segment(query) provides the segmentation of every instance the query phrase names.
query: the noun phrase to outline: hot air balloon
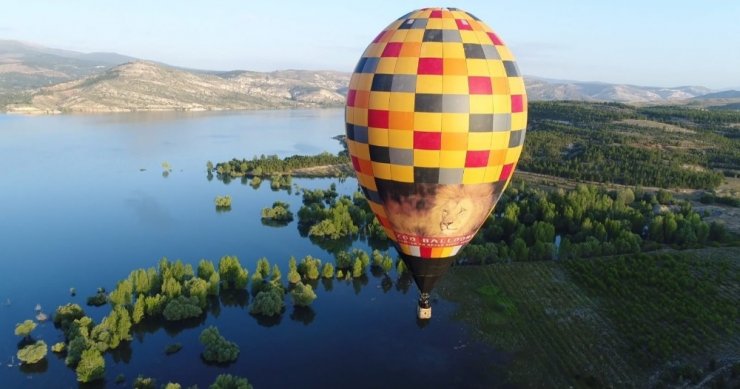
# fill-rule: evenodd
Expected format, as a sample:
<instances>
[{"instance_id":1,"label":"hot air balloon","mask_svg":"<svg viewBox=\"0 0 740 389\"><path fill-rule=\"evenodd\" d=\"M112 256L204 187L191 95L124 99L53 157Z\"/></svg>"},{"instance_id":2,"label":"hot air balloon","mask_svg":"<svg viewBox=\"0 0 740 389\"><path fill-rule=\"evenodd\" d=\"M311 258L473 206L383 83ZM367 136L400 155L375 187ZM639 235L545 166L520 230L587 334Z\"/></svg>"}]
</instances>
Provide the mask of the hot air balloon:
<instances>
[{"instance_id":1,"label":"hot air balloon","mask_svg":"<svg viewBox=\"0 0 740 389\"><path fill-rule=\"evenodd\" d=\"M417 313L420 319L431 318L430 293L435 283L447 270L461 248L471 240L489 215L511 178L522 150L527 120L527 101L523 79L511 53L496 33L475 16L457 8L425 8L410 12L391 23L368 45L352 75L346 101L346 130L348 150L359 183L374 213L410 270L421 293Z\"/></svg>"}]
</instances>

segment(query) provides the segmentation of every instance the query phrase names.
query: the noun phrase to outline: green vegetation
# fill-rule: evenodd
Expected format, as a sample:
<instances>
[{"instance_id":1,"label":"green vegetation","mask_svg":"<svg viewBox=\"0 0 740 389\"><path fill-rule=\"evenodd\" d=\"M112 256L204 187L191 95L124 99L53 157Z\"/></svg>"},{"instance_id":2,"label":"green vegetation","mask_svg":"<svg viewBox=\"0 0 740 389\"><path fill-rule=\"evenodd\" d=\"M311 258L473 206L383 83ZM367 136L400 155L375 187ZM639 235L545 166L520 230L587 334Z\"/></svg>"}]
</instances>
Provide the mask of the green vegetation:
<instances>
[{"instance_id":1,"label":"green vegetation","mask_svg":"<svg viewBox=\"0 0 740 389\"><path fill-rule=\"evenodd\" d=\"M218 376L213 384L209 386L209 389L253 389L253 387L246 378L242 378L237 376L233 376L229 374L222 374Z\"/></svg>"},{"instance_id":2,"label":"green vegetation","mask_svg":"<svg viewBox=\"0 0 740 389\"><path fill-rule=\"evenodd\" d=\"M65 351L66 349L66 344L63 342L60 342L53 344L51 348L51 351L55 353L61 353Z\"/></svg>"},{"instance_id":3,"label":"green vegetation","mask_svg":"<svg viewBox=\"0 0 740 389\"><path fill-rule=\"evenodd\" d=\"M244 289L248 282L248 270L242 267L237 257L233 256L224 256L219 263L219 277L222 289Z\"/></svg>"},{"instance_id":4,"label":"green vegetation","mask_svg":"<svg viewBox=\"0 0 740 389\"><path fill-rule=\"evenodd\" d=\"M470 244L463 249L461 256L469 263L482 263L513 260L539 260L580 258L632 253L659 248L666 244L678 248L700 247L710 241L722 241L725 235L723 225L715 222L708 224L692 208L690 203L673 199L668 191L660 191L656 194L625 189L609 192L592 186L580 185L574 190L566 192L562 190L547 192L519 183L511 186L502 196L495 210ZM555 244L556 235L560 238L559 248Z\"/></svg>"},{"instance_id":5,"label":"green vegetation","mask_svg":"<svg viewBox=\"0 0 740 389\"><path fill-rule=\"evenodd\" d=\"M216 208L222 210L229 209L231 208L232 200L230 195L221 196L219 195L214 199Z\"/></svg>"},{"instance_id":6,"label":"green vegetation","mask_svg":"<svg viewBox=\"0 0 740 389\"><path fill-rule=\"evenodd\" d=\"M149 377L145 377L140 375L134 380L133 387L135 389L157 389L156 383L156 379Z\"/></svg>"},{"instance_id":7,"label":"green vegetation","mask_svg":"<svg viewBox=\"0 0 740 389\"><path fill-rule=\"evenodd\" d=\"M221 335L216 327L210 326L202 331L199 337L200 342L204 345L205 349L202 355L204 359L209 362L222 363L227 363L235 361L237 359L239 352L239 347L234 343L227 340Z\"/></svg>"},{"instance_id":8,"label":"green vegetation","mask_svg":"<svg viewBox=\"0 0 740 389\"><path fill-rule=\"evenodd\" d=\"M16 336L20 336L24 338L29 338L31 333L37 326L35 322L31 320L26 320L22 323L16 324L14 332Z\"/></svg>"},{"instance_id":9,"label":"green vegetation","mask_svg":"<svg viewBox=\"0 0 740 389\"><path fill-rule=\"evenodd\" d=\"M108 296L103 288L99 288L95 295L87 297L86 304L89 306L102 306L108 303Z\"/></svg>"},{"instance_id":10,"label":"green vegetation","mask_svg":"<svg viewBox=\"0 0 740 389\"><path fill-rule=\"evenodd\" d=\"M186 297L181 295L171 299L164 308L163 315L166 320L173 321L181 320L200 316L203 312L200 306L199 300L196 296Z\"/></svg>"},{"instance_id":11,"label":"green vegetation","mask_svg":"<svg viewBox=\"0 0 740 389\"><path fill-rule=\"evenodd\" d=\"M17 353L17 358L24 364L33 364L37 363L46 357L48 350L47 344L43 340L39 340L32 344L27 345L20 349Z\"/></svg>"},{"instance_id":12,"label":"green vegetation","mask_svg":"<svg viewBox=\"0 0 740 389\"><path fill-rule=\"evenodd\" d=\"M318 297L310 284L305 284L298 282L293 288L290 292L291 297L294 305L303 307L310 306L313 301Z\"/></svg>"},{"instance_id":13,"label":"green vegetation","mask_svg":"<svg viewBox=\"0 0 740 389\"><path fill-rule=\"evenodd\" d=\"M255 157L251 160L243 159L233 159L229 161L216 163L215 170L219 179L240 177L245 176L267 177L276 174L287 174L296 169L319 166L346 164L350 162L346 152L341 152L336 155L326 152L317 155L307 156L295 155L281 159L275 155Z\"/></svg>"},{"instance_id":14,"label":"green vegetation","mask_svg":"<svg viewBox=\"0 0 740 389\"><path fill-rule=\"evenodd\" d=\"M288 210L290 205L284 202L277 201L273 203L272 208L263 208L261 213L261 217L263 222L274 223L279 225L283 225L288 223L292 221L294 217L292 212Z\"/></svg>"},{"instance_id":15,"label":"green vegetation","mask_svg":"<svg viewBox=\"0 0 740 389\"><path fill-rule=\"evenodd\" d=\"M680 187L709 189L717 187L723 180L723 173L735 176L740 169L740 138L735 124L740 122L740 112L700 110L682 107L658 107L638 108L618 103L593 103L554 101L550 102L530 102L529 130L519 167L527 171L575 179L631 185L656 186L666 188Z\"/></svg>"},{"instance_id":16,"label":"green vegetation","mask_svg":"<svg viewBox=\"0 0 740 389\"><path fill-rule=\"evenodd\" d=\"M269 286L257 293L251 306L250 313L269 317L276 316L282 313L284 306L284 292L281 287Z\"/></svg>"},{"instance_id":17,"label":"green vegetation","mask_svg":"<svg viewBox=\"0 0 740 389\"><path fill-rule=\"evenodd\" d=\"M172 343L174 344L169 344L165 349L165 354L168 355L174 354L180 351L183 347L181 343Z\"/></svg>"},{"instance_id":18,"label":"green vegetation","mask_svg":"<svg viewBox=\"0 0 740 389\"><path fill-rule=\"evenodd\" d=\"M711 193L703 193L700 198L700 202L704 204L716 204L725 205L733 207L740 207L740 198L728 196L724 196L718 195Z\"/></svg>"},{"instance_id":19,"label":"green vegetation","mask_svg":"<svg viewBox=\"0 0 740 389\"><path fill-rule=\"evenodd\" d=\"M83 351L80 361L76 368L77 380L80 382L85 383L90 382L104 378L105 366L105 361L100 351L94 348L90 348Z\"/></svg>"}]
</instances>

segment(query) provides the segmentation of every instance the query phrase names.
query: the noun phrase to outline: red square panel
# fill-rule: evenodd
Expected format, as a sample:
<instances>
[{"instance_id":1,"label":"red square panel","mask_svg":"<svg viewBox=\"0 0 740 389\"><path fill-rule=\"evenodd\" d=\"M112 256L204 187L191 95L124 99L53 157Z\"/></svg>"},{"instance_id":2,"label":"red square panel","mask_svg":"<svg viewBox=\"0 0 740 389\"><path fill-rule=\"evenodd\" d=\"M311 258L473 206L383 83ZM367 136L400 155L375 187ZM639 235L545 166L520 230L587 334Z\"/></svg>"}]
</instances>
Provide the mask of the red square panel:
<instances>
[{"instance_id":1,"label":"red square panel","mask_svg":"<svg viewBox=\"0 0 740 389\"><path fill-rule=\"evenodd\" d=\"M442 11L440 10L433 10L431 13L430 18L442 18Z\"/></svg>"},{"instance_id":2,"label":"red square panel","mask_svg":"<svg viewBox=\"0 0 740 389\"><path fill-rule=\"evenodd\" d=\"M414 131L414 149L433 150L440 150L441 146L441 132L430 132Z\"/></svg>"},{"instance_id":3,"label":"red square panel","mask_svg":"<svg viewBox=\"0 0 740 389\"><path fill-rule=\"evenodd\" d=\"M455 19L456 23L459 30L472 30L471 26L470 25L466 20L462 19Z\"/></svg>"},{"instance_id":4,"label":"red square panel","mask_svg":"<svg viewBox=\"0 0 740 389\"><path fill-rule=\"evenodd\" d=\"M488 32L487 34L495 46L496 45L503 45L503 43L500 39L496 34L492 32Z\"/></svg>"},{"instance_id":5,"label":"red square panel","mask_svg":"<svg viewBox=\"0 0 740 389\"><path fill-rule=\"evenodd\" d=\"M359 161L357 157L353 156L351 156L351 159L353 167L356 171L361 171L361 169Z\"/></svg>"},{"instance_id":6,"label":"red square panel","mask_svg":"<svg viewBox=\"0 0 740 389\"><path fill-rule=\"evenodd\" d=\"M507 164L503 166L499 179L500 181L504 181L508 179L513 171L514 164Z\"/></svg>"},{"instance_id":7,"label":"red square panel","mask_svg":"<svg viewBox=\"0 0 740 389\"><path fill-rule=\"evenodd\" d=\"M384 128L388 128L389 120L389 111L385 110L374 110L370 109L368 112L368 127Z\"/></svg>"},{"instance_id":8,"label":"red square panel","mask_svg":"<svg viewBox=\"0 0 740 389\"><path fill-rule=\"evenodd\" d=\"M381 55L381 57L398 57L402 47L402 43L400 42L391 42L387 43Z\"/></svg>"},{"instance_id":9,"label":"red square panel","mask_svg":"<svg viewBox=\"0 0 740 389\"><path fill-rule=\"evenodd\" d=\"M420 257L423 258L431 258L432 254L432 248L430 247L420 246Z\"/></svg>"},{"instance_id":10,"label":"red square panel","mask_svg":"<svg viewBox=\"0 0 740 389\"><path fill-rule=\"evenodd\" d=\"M522 112L523 110L523 96L521 95L512 95L511 98L511 105L512 113Z\"/></svg>"},{"instance_id":11,"label":"red square panel","mask_svg":"<svg viewBox=\"0 0 740 389\"><path fill-rule=\"evenodd\" d=\"M469 76L469 94L492 94L492 86L490 77L478 76Z\"/></svg>"},{"instance_id":12,"label":"red square panel","mask_svg":"<svg viewBox=\"0 0 740 389\"><path fill-rule=\"evenodd\" d=\"M351 107L354 107L356 95L356 90L352 89L351 88L348 92L347 97L347 105Z\"/></svg>"},{"instance_id":13,"label":"red square panel","mask_svg":"<svg viewBox=\"0 0 740 389\"><path fill-rule=\"evenodd\" d=\"M421 75L443 75L443 58L419 58L417 73Z\"/></svg>"},{"instance_id":14,"label":"red square panel","mask_svg":"<svg viewBox=\"0 0 740 389\"><path fill-rule=\"evenodd\" d=\"M465 167L487 167L490 151L488 150L476 151L468 150L466 156L466 162Z\"/></svg>"}]
</instances>

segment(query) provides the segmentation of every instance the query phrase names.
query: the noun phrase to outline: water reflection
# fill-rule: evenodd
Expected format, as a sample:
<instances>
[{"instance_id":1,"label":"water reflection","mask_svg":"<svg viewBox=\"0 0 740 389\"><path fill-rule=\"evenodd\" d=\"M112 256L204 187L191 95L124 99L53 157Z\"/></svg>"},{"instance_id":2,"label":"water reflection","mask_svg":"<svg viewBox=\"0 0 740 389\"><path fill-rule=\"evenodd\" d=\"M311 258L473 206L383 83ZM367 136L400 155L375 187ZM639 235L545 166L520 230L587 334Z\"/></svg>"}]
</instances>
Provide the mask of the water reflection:
<instances>
[{"instance_id":1,"label":"water reflection","mask_svg":"<svg viewBox=\"0 0 740 389\"><path fill-rule=\"evenodd\" d=\"M308 325L312 323L314 319L316 314L312 307L308 307L294 306L292 313L290 315L291 320L303 323L304 325Z\"/></svg>"}]
</instances>

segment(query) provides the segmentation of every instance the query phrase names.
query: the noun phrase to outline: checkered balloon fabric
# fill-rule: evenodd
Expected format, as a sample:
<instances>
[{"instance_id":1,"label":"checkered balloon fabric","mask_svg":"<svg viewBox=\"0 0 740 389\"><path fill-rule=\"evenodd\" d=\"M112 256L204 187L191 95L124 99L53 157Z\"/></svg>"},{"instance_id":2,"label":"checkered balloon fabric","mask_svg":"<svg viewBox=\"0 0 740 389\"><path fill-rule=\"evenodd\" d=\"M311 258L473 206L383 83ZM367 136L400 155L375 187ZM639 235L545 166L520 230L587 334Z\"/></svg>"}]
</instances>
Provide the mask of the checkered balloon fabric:
<instances>
[{"instance_id":1,"label":"checkered balloon fabric","mask_svg":"<svg viewBox=\"0 0 740 389\"><path fill-rule=\"evenodd\" d=\"M523 79L511 53L496 33L472 14L453 8L427 8L411 12L394 21L373 40L362 55L351 78L346 105L346 128L349 153L360 184L375 214L388 235L404 254L425 258L443 258L455 255L475 234L490 213L511 178L522 150L527 120L527 102Z\"/></svg>"}]
</instances>

